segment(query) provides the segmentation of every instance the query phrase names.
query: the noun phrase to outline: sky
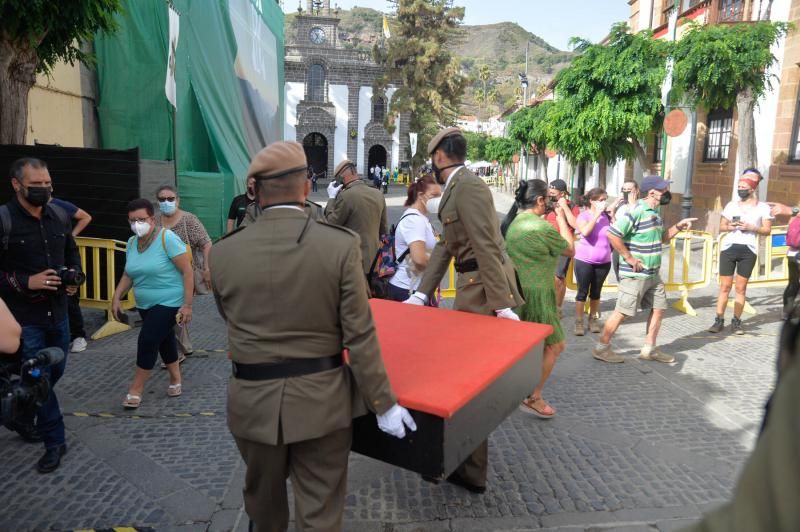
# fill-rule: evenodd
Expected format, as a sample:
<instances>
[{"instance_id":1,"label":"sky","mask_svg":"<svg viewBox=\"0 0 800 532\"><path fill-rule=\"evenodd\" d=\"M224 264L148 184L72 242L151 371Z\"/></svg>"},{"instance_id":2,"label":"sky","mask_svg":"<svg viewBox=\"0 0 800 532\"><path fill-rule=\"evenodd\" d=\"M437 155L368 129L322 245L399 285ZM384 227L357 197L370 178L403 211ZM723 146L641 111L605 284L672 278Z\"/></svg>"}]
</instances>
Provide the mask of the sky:
<instances>
[{"instance_id":1,"label":"sky","mask_svg":"<svg viewBox=\"0 0 800 532\"><path fill-rule=\"evenodd\" d=\"M594 42L602 41L613 23L627 20L630 13L630 7L625 0L456 0L456 4L466 8L464 23L470 25L489 24L508 21L516 22L528 31L537 35L558 49L567 50L569 39L574 36L582 37ZM355 6L368 7L382 11L387 11L391 8L386 0L331 0L332 7L336 2L342 9L349 9ZM298 0L284 0L284 11L296 12ZM301 0L305 10L306 0Z\"/></svg>"}]
</instances>

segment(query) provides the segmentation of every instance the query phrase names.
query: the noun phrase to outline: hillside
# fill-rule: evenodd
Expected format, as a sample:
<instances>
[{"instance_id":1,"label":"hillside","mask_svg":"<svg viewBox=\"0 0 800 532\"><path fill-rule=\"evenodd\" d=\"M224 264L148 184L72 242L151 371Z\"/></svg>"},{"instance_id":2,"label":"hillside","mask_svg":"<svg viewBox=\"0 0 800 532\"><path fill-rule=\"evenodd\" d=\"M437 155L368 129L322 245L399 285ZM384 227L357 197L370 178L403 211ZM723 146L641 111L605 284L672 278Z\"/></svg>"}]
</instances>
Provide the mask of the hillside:
<instances>
[{"instance_id":1,"label":"hillside","mask_svg":"<svg viewBox=\"0 0 800 532\"><path fill-rule=\"evenodd\" d=\"M522 94L517 74L525 71L526 42L530 42L528 62L529 96L542 89L572 59L573 53L560 51L515 23L505 22L490 25L462 26L463 34L453 41L452 52L460 58L464 71L473 81L465 96L462 108L462 114L484 117L492 116L521 100ZM382 31L382 14L376 10L356 7L351 10L343 10L338 14L341 19L339 38L347 48L370 50L379 39ZM484 83L477 78L481 65L489 66L490 77L486 84L488 98L483 98ZM285 24L287 40L291 40L294 33L293 28L294 14L287 14Z\"/></svg>"}]
</instances>

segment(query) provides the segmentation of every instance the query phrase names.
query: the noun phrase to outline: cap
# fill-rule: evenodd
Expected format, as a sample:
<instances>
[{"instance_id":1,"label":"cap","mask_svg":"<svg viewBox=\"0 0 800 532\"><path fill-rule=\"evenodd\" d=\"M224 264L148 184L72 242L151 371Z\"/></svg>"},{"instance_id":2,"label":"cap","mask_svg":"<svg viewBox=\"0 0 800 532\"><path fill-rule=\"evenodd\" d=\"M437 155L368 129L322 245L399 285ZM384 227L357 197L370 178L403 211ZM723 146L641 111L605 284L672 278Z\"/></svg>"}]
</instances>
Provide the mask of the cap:
<instances>
[{"instance_id":1,"label":"cap","mask_svg":"<svg viewBox=\"0 0 800 532\"><path fill-rule=\"evenodd\" d=\"M303 146L297 142L275 142L259 151L252 160L248 172L248 177L252 176L258 179L275 179L295 172L307 170L307 163Z\"/></svg>"},{"instance_id":2,"label":"cap","mask_svg":"<svg viewBox=\"0 0 800 532\"><path fill-rule=\"evenodd\" d=\"M343 172L346 168L351 167L355 167L354 163L348 159L345 159L338 164L335 168L334 175L334 179L338 178L341 172Z\"/></svg>"},{"instance_id":3,"label":"cap","mask_svg":"<svg viewBox=\"0 0 800 532\"><path fill-rule=\"evenodd\" d=\"M568 191L567 184L564 180L558 179L556 179L549 183L549 188L552 188L557 190L560 192L564 192Z\"/></svg>"},{"instance_id":4,"label":"cap","mask_svg":"<svg viewBox=\"0 0 800 532\"><path fill-rule=\"evenodd\" d=\"M462 132L459 128L455 127L451 127L439 131L428 144L427 148L427 152L429 155L432 154L441 143L444 139L450 136L457 135L463 136Z\"/></svg>"},{"instance_id":5,"label":"cap","mask_svg":"<svg viewBox=\"0 0 800 532\"><path fill-rule=\"evenodd\" d=\"M659 176L647 176L642 179L640 186L641 194L647 194L650 190L654 189L659 190L664 190L669 187L671 181L663 179Z\"/></svg>"}]
</instances>

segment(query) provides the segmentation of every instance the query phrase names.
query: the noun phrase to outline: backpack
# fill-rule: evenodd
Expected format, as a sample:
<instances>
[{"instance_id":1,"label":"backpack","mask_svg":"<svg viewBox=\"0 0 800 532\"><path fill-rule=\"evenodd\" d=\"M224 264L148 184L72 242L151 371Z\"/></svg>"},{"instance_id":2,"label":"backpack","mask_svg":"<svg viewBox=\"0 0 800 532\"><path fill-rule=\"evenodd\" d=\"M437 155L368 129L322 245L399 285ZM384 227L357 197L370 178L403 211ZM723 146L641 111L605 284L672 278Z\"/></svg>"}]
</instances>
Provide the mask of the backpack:
<instances>
[{"instance_id":1,"label":"backpack","mask_svg":"<svg viewBox=\"0 0 800 532\"><path fill-rule=\"evenodd\" d=\"M795 216L792 219L788 227L786 238L786 242L789 247L794 249L800 248L800 217Z\"/></svg>"},{"instance_id":2,"label":"backpack","mask_svg":"<svg viewBox=\"0 0 800 532\"><path fill-rule=\"evenodd\" d=\"M380 298L386 298L388 293L388 281L396 272L399 264L401 264L410 253L410 248L405 251L398 258L396 255L395 242L396 232L397 228L404 218L419 214L411 212L402 216L396 225L392 225L388 235L381 236L381 244L374 258L368 277L368 281L373 297Z\"/></svg>"},{"instance_id":3,"label":"backpack","mask_svg":"<svg viewBox=\"0 0 800 532\"><path fill-rule=\"evenodd\" d=\"M2 227L2 251L7 253L10 236L12 231L12 221L9 208L7 204L0 205L0 224ZM71 221L69 216L63 208L53 204L49 203L45 205L45 209L50 209L62 223L67 228L71 228Z\"/></svg>"}]
</instances>

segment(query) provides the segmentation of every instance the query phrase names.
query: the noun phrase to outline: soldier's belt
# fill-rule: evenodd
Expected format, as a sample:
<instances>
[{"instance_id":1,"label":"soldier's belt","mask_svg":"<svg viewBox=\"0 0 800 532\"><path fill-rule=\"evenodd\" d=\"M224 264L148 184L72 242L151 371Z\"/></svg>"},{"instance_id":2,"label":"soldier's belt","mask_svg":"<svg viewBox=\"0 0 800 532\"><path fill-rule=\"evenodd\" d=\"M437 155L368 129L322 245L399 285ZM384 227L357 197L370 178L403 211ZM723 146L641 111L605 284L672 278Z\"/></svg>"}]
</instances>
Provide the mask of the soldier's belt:
<instances>
[{"instance_id":1,"label":"soldier's belt","mask_svg":"<svg viewBox=\"0 0 800 532\"><path fill-rule=\"evenodd\" d=\"M471 259L459 263L455 263L454 267L457 273L463 273L475 271L478 271L478 263L476 259Z\"/></svg>"},{"instance_id":2,"label":"soldier's belt","mask_svg":"<svg viewBox=\"0 0 800 532\"><path fill-rule=\"evenodd\" d=\"M232 372L234 377L238 379L257 381L294 377L306 375L334 369L343 365L342 354L309 359L296 359L278 363L246 364L232 362Z\"/></svg>"}]
</instances>

